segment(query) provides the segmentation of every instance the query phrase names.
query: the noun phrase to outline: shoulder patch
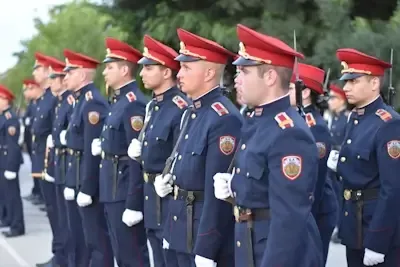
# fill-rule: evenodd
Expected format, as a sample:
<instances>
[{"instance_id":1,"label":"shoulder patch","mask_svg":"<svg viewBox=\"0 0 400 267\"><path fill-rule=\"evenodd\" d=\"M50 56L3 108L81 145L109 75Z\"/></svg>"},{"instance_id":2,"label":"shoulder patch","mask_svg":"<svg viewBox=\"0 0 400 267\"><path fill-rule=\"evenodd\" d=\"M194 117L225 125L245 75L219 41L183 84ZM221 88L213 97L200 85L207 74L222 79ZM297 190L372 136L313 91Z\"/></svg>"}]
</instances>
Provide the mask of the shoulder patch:
<instances>
[{"instance_id":1,"label":"shoulder patch","mask_svg":"<svg viewBox=\"0 0 400 267\"><path fill-rule=\"evenodd\" d=\"M282 112L278 114L275 117L276 122L278 123L279 127L283 129L290 128L294 127L294 124L292 119L288 116L286 112Z\"/></svg>"},{"instance_id":2,"label":"shoulder patch","mask_svg":"<svg viewBox=\"0 0 400 267\"><path fill-rule=\"evenodd\" d=\"M90 124L95 125L99 122L100 118L100 116L99 112L96 111L92 111L88 113L88 119L90 123Z\"/></svg>"},{"instance_id":3,"label":"shoulder patch","mask_svg":"<svg viewBox=\"0 0 400 267\"><path fill-rule=\"evenodd\" d=\"M91 91L88 91L85 95L86 102L87 101L91 101L89 100L93 99L93 95Z\"/></svg>"},{"instance_id":4,"label":"shoulder patch","mask_svg":"<svg viewBox=\"0 0 400 267\"><path fill-rule=\"evenodd\" d=\"M295 155L289 155L291 156L286 156L282 158L281 163L282 172L286 178L290 179L288 180L293 180L297 179L300 175L302 171L302 157Z\"/></svg>"},{"instance_id":5,"label":"shoulder patch","mask_svg":"<svg viewBox=\"0 0 400 267\"><path fill-rule=\"evenodd\" d=\"M392 119L392 115L387 111L383 109L378 109L375 114L379 117L385 122L386 122Z\"/></svg>"},{"instance_id":6,"label":"shoulder patch","mask_svg":"<svg viewBox=\"0 0 400 267\"><path fill-rule=\"evenodd\" d=\"M12 114L11 113L7 111L5 114L5 117L7 120L11 118L12 116Z\"/></svg>"},{"instance_id":7,"label":"shoulder patch","mask_svg":"<svg viewBox=\"0 0 400 267\"><path fill-rule=\"evenodd\" d=\"M10 136L14 136L16 133L16 127L12 126L9 126L8 129L8 133Z\"/></svg>"},{"instance_id":8,"label":"shoulder patch","mask_svg":"<svg viewBox=\"0 0 400 267\"><path fill-rule=\"evenodd\" d=\"M176 96L171 100L181 109L185 108L189 105L188 104L181 96L178 95Z\"/></svg>"},{"instance_id":9,"label":"shoulder patch","mask_svg":"<svg viewBox=\"0 0 400 267\"><path fill-rule=\"evenodd\" d=\"M129 102L132 102L136 100L137 99L136 95L132 92L128 92L126 95L127 98Z\"/></svg>"},{"instance_id":10,"label":"shoulder patch","mask_svg":"<svg viewBox=\"0 0 400 267\"><path fill-rule=\"evenodd\" d=\"M141 131L144 125L143 118L142 116L132 116L130 119L132 129L135 131Z\"/></svg>"},{"instance_id":11,"label":"shoulder patch","mask_svg":"<svg viewBox=\"0 0 400 267\"><path fill-rule=\"evenodd\" d=\"M400 158L400 140L392 140L387 143L387 150L388 154L392 159L396 159Z\"/></svg>"},{"instance_id":12,"label":"shoulder patch","mask_svg":"<svg viewBox=\"0 0 400 267\"><path fill-rule=\"evenodd\" d=\"M218 115L221 116L228 114L229 114L229 112L222 103L218 102L216 102L211 105L211 106Z\"/></svg>"},{"instance_id":13,"label":"shoulder patch","mask_svg":"<svg viewBox=\"0 0 400 267\"><path fill-rule=\"evenodd\" d=\"M326 153L326 147L325 143L321 142L317 142L316 144L318 149L319 157L321 159L325 157Z\"/></svg>"},{"instance_id":14,"label":"shoulder patch","mask_svg":"<svg viewBox=\"0 0 400 267\"><path fill-rule=\"evenodd\" d=\"M306 120L307 125L310 127L312 127L316 125L316 121L312 113L307 113L305 118Z\"/></svg>"},{"instance_id":15,"label":"shoulder patch","mask_svg":"<svg viewBox=\"0 0 400 267\"><path fill-rule=\"evenodd\" d=\"M70 95L67 97L67 101L69 105L73 105L75 101L74 97L72 96L74 95Z\"/></svg>"}]
</instances>

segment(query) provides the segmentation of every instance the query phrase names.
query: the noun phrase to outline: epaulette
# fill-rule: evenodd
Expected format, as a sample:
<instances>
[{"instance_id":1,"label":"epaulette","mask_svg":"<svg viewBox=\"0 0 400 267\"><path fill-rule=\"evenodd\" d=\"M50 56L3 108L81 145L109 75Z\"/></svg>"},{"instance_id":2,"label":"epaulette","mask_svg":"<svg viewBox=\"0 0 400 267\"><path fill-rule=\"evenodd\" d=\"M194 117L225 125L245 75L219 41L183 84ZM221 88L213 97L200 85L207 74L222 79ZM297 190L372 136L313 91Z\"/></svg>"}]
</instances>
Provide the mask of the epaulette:
<instances>
[{"instance_id":1,"label":"epaulette","mask_svg":"<svg viewBox=\"0 0 400 267\"><path fill-rule=\"evenodd\" d=\"M5 118L8 120L9 119L11 119L12 115L11 113L7 111L5 114Z\"/></svg>"},{"instance_id":2,"label":"epaulette","mask_svg":"<svg viewBox=\"0 0 400 267\"><path fill-rule=\"evenodd\" d=\"M128 92L126 95L127 98L129 102L132 102L136 100L137 99L135 94L132 92Z\"/></svg>"},{"instance_id":3,"label":"epaulette","mask_svg":"<svg viewBox=\"0 0 400 267\"><path fill-rule=\"evenodd\" d=\"M310 127L312 127L316 125L316 122L314 117L312 113L307 113L305 118L306 120L307 125Z\"/></svg>"},{"instance_id":4,"label":"epaulette","mask_svg":"<svg viewBox=\"0 0 400 267\"><path fill-rule=\"evenodd\" d=\"M228 114L229 114L229 112L222 103L218 102L216 102L211 105L211 106L218 115L221 116Z\"/></svg>"},{"instance_id":5,"label":"epaulette","mask_svg":"<svg viewBox=\"0 0 400 267\"><path fill-rule=\"evenodd\" d=\"M378 109L375 114L381 119L385 122L386 122L392 119L392 115L387 111L383 109Z\"/></svg>"},{"instance_id":6,"label":"epaulette","mask_svg":"<svg viewBox=\"0 0 400 267\"><path fill-rule=\"evenodd\" d=\"M181 96L177 95L178 96L175 96L172 100L176 105L177 106L181 109L185 108L189 105L188 104Z\"/></svg>"},{"instance_id":7,"label":"epaulette","mask_svg":"<svg viewBox=\"0 0 400 267\"><path fill-rule=\"evenodd\" d=\"M73 105L75 100L73 96L74 95L70 95L67 97L67 101L69 105Z\"/></svg>"},{"instance_id":8,"label":"epaulette","mask_svg":"<svg viewBox=\"0 0 400 267\"><path fill-rule=\"evenodd\" d=\"M89 101L93 99L93 95L91 91L88 91L85 95L86 102L87 101Z\"/></svg>"},{"instance_id":9,"label":"epaulette","mask_svg":"<svg viewBox=\"0 0 400 267\"><path fill-rule=\"evenodd\" d=\"M281 112L275 116L275 119L278 124L280 128L285 129L294 127L294 123L292 119L288 116L286 112Z\"/></svg>"}]
</instances>

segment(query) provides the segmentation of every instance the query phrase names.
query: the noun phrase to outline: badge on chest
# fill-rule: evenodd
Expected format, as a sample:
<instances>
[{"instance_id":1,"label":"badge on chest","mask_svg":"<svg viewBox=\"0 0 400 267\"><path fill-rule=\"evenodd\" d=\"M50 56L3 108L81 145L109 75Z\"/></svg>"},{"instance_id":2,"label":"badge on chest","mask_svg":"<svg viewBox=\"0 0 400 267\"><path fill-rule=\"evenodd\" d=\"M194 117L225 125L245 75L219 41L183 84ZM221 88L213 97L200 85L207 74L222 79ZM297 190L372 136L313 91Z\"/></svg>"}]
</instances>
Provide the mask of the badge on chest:
<instances>
[{"instance_id":1,"label":"badge on chest","mask_svg":"<svg viewBox=\"0 0 400 267\"><path fill-rule=\"evenodd\" d=\"M231 136L221 136L219 142L219 147L221 152L226 155L229 155L233 153L235 146L235 138Z\"/></svg>"},{"instance_id":2,"label":"badge on chest","mask_svg":"<svg viewBox=\"0 0 400 267\"><path fill-rule=\"evenodd\" d=\"M286 156L282 158L282 171L286 178L293 180L297 179L300 175L302 170L302 158L299 156Z\"/></svg>"}]
</instances>

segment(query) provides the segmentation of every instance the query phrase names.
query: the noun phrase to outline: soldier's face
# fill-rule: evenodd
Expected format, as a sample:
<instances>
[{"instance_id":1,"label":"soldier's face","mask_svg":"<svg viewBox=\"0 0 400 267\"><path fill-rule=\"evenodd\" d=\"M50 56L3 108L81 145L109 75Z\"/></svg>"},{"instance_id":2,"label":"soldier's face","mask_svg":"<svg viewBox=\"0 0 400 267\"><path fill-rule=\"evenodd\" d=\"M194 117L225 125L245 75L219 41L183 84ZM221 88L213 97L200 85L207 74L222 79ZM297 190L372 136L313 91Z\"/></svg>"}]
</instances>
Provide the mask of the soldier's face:
<instances>
[{"instance_id":1,"label":"soldier's face","mask_svg":"<svg viewBox=\"0 0 400 267\"><path fill-rule=\"evenodd\" d=\"M346 95L347 99L349 103L357 106L362 105L367 103L364 102L369 102L376 94L377 90L379 92L380 83L378 77L371 77L365 75L351 80L347 80L345 84L343 89Z\"/></svg>"},{"instance_id":2,"label":"soldier's face","mask_svg":"<svg viewBox=\"0 0 400 267\"><path fill-rule=\"evenodd\" d=\"M329 110L335 112L342 108L345 104L345 103L344 99L334 92L330 92L330 96L328 102Z\"/></svg>"},{"instance_id":3,"label":"soldier's face","mask_svg":"<svg viewBox=\"0 0 400 267\"><path fill-rule=\"evenodd\" d=\"M0 98L0 110L3 110L8 107L9 103L8 99L1 97Z\"/></svg>"},{"instance_id":4,"label":"soldier's face","mask_svg":"<svg viewBox=\"0 0 400 267\"><path fill-rule=\"evenodd\" d=\"M237 72L234 81L234 88L235 88L237 93L236 96L238 104L243 105L245 104L243 97L243 93L242 84L241 76L239 75L240 71L240 69L237 69Z\"/></svg>"},{"instance_id":5,"label":"soldier's face","mask_svg":"<svg viewBox=\"0 0 400 267\"><path fill-rule=\"evenodd\" d=\"M33 76L35 81L39 84L43 84L43 83L48 77L48 73L47 68L43 67L44 66L40 66L34 69L32 74Z\"/></svg>"},{"instance_id":6,"label":"soldier's face","mask_svg":"<svg viewBox=\"0 0 400 267\"><path fill-rule=\"evenodd\" d=\"M103 72L103 74L106 84L107 84L113 88L116 88L120 82L122 77L123 77L122 69L121 65L120 67L117 62L108 62L110 63L106 63L105 68Z\"/></svg>"},{"instance_id":7,"label":"soldier's face","mask_svg":"<svg viewBox=\"0 0 400 267\"><path fill-rule=\"evenodd\" d=\"M252 106L256 106L260 104L259 102L263 97L263 93L265 86L263 80L260 76L258 72L257 66L241 66L239 74L237 78L241 81L241 88L243 101L247 104Z\"/></svg>"},{"instance_id":8,"label":"soldier's face","mask_svg":"<svg viewBox=\"0 0 400 267\"><path fill-rule=\"evenodd\" d=\"M205 74L206 70L206 66L205 62L199 61L193 62L181 62L181 67L177 75L177 78L179 82L180 89L185 93L189 95L196 95L195 91L197 91L203 87Z\"/></svg>"},{"instance_id":9,"label":"soldier's face","mask_svg":"<svg viewBox=\"0 0 400 267\"><path fill-rule=\"evenodd\" d=\"M56 94L57 94L61 91L63 90L63 78L61 77L55 77L57 78L50 79L50 83L51 91Z\"/></svg>"},{"instance_id":10,"label":"soldier's face","mask_svg":"<svg viewBox=\"0 0 400 267\"><path fill-rule=\"evenodd\" d=\"M66 86L68 89L73 91L80 88L78 88L78 87L80 83L80 72L79 74L80 69L73 69L68 71L64 79L64 82Z\"/></svg>"},{"instance_id":11,"label":"soldier's face","mask_svg":"<svg viewBox=\"0 0 400 267\"><path fill-rule=\"evenodd\" d=\"M160 66L156 65L144 65L141 71L140 70L140 75L145 88L148 89L158 89L163 82L165 68L163 72L163 70Z\"/></svg>"},{"instance_id":12,"label":"soldier's face","mask_svg":"<svg viewBox=\"0 0 400 267\"><path fill-rule=\"evenodd\" d=\"M289 92L290 102L291 106L296 106L296 97L295 84L291 82L289 85Z\"/></svg>"}]
</instances>

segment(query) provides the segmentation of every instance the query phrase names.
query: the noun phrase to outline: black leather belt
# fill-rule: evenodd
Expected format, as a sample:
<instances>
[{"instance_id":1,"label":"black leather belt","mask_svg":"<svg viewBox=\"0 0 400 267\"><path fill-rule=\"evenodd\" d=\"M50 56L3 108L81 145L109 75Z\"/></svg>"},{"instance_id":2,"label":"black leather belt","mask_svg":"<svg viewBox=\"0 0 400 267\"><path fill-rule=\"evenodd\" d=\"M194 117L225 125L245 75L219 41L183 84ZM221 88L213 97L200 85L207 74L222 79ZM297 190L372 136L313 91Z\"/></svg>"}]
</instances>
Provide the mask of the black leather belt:
<instances>
[{"instance_id":1,"label":"black leather belt","mask_svg":"<svg viewBox=\"0 0 400 267\"><path fill-rule=\"evenodd\" d=\"M67 151L67 149L65 148L55 148L55 154L58 155L64 155Z\"/></svg>"},{"instance_id":2,"label":"black leather belt","mask_svg":"<svg viewBox=\"0 0 400 267\"><path fill-rule=\"evenodd\" d=\"M370 189L360 190L346 189L344 190L343 195L344 199L347 201L352 201L356 202L356 206L357 234L357 248L362 250L363 246L363 227L362 223L363 219L363 209L364 201L369 200L377 199L378 198L380 189L378 188L372 188Z\"/></svg>"},{"instance_id":3,"label":"black leather belt","mask_svg":"<svg viewBox=\"0 0 400 267\"><path fill-rule=\"evenodd\" d=\"M105 160L109 160L118 161L128 160L130 159L129 156L125 155L116 155L105 153L103 150L101 153L101 158Z\"/></svg>"},{"instance_id":4,"label":"black leather belt","mask_svg":"<svg viewBox=\"0 0 400 267\"><path fill-rule=\"evenodd\" d=\"M190 254L192 252L193 244L193 206L195 201L204 201L204 191L189 191L181 189L177 186L175 184L174 189L174 199L177 200L185 200L186 204L187 222L187 249Z\"/></svg>"}]
</instances>

